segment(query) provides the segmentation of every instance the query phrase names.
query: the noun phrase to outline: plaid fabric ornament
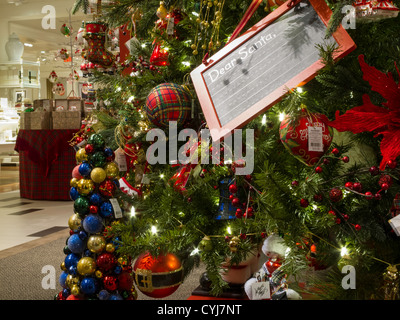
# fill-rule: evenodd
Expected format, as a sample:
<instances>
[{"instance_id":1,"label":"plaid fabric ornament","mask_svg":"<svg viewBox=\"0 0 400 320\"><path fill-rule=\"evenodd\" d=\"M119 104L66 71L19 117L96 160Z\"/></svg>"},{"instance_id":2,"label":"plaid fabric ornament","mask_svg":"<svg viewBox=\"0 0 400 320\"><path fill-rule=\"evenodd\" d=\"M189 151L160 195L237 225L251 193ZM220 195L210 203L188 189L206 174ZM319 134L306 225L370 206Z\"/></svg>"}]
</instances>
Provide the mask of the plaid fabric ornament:
<instances>
[{"instance_id":1,"label":"plaid fabric ornament","mask_svg":"<svg viewBox=\"0 0 400 320\"><path fill-rule=\"evenodd\" d=\"M185 90L183 86L172 83L164 83L153 88L147 97L145 109L148 119L156 126L162 128L169 128L169 121L176 121L179 128L189 119L191 111L191 98L189 92Z\"/></svg>"}]
</instances>

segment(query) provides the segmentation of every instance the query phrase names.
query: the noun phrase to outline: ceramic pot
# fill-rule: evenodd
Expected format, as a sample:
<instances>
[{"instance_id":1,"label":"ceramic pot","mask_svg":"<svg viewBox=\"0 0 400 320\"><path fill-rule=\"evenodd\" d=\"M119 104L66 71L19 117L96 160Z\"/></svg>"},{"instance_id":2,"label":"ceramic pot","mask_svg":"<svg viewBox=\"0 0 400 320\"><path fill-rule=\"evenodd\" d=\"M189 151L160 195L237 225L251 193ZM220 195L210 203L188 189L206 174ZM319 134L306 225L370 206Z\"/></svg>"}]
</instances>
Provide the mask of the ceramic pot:
<instances>
[{"instance_id":1,"label":"ceramic pot","mask_svg":"<svg viewBox=\"0 0 400 320\"><path fill-rule=\"evenodd\" d=\"M9 37L9 39L5 46L6 51L9 61L17 61L21 59L24 51L24 46L22 42L20 41L18 36L14 33L12 33Z\"/></svg>"}]
</instances>

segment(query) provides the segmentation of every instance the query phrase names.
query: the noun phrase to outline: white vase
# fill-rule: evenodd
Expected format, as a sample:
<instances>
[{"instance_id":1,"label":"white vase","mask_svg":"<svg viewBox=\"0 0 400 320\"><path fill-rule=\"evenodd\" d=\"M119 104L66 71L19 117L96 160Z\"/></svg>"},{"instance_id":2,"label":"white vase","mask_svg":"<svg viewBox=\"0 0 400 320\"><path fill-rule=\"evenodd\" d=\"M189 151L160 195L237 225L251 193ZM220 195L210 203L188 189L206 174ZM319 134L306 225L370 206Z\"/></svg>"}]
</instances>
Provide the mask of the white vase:
<instances>
[{"instance_id":1,"label":"white vase","mask_svg":"<svg viewBox=\"0 0 400 320\"><path fill-rule=\"evenodd\" d=\"M12 33L9 37L9 39L5 46L6 51L9 61L19 61L22 57L24 50L24 46L22 42L20 41L18 36L14 33Z\"/></svg>"}]
</instances>

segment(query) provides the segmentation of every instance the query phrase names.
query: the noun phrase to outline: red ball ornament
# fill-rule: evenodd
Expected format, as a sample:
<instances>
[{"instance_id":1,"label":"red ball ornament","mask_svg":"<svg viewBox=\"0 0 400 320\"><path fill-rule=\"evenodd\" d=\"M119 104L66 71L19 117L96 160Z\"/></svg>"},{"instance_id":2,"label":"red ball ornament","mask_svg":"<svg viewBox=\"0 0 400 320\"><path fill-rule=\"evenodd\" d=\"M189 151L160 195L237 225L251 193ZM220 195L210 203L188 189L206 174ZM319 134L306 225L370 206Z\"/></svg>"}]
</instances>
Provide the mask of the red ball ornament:
<instances>
[{"instance_id":1,"label":"red ball ornament","mask_svg":"<svg viewBox=\"0 0 400 320\"><path fill-rule=\"evenodd\" d=\"M112 275L106 275L105 277L104 275L103 282L104 288L109 291L114 291L118 289L118 280L116 276Z\"/></svg>"},{"instance_id":2,"label":"red ball ornament","mask_svg":"<svg viewBox=\"0 0 400 320\"><path fill-rule=\"evenodd\" d=\"M384 190L386 190L390 188L393 182L393 180L391 176L389 175L381 175L381 176L378 183L379 183L380 187Z\"/></svg>"},{"instance_id":3,"label":"red ball ornament","mask_svg":"<svg viewBox=\"0 0 400 320\"><path fill-rule=\"evenodd\" d=\"M306 199L303 199L303 197L300 201L300 206L304 208L308 207L309 203L310 202Z\"/></svg>"},{"instance_id":4,"label":"red ball ornament","mask_svg":"<svg viewBox=\"0 0 400 320\"><path fill-rule=\"evenodd\" d=\"M229 187L229 192L233 194L236 194L237 190L237 186L235 184L231 184Z\"/></svg>"},{"instance_id":5,"label":"red ball ornament","mask_svg":"<svg viewBox=\"0 0 400 320\"><path fill-rule=\"evenodd\" d=\"M100 271L104 272L108 272L114 269L117 264L117 261L112 253L104 252L106 253L102 253L97 257L96 262L97 267Z\"/></svg>"},{"instance_id":6,"label":"red ball ornament","mask_svg":"<svg viewBox=\"0 0 400 320\"><path fill-rule=\"evenodd\" d=\"M246 210L245 217L247 218L251 218L254 214L254 209L250 207Z\"/></svg>"},{"instance_id":7,"label":"red ball ornament","mask_svg":"<svg viewBox=\"0 0 400 320\"><path fill-rule=\"evenodd\" d=\"M337 155L338 155L340 151L339 150L338 148L333 148L331 152L332 154Z\"/></svg>"},{"instance_id":8,"label":"red ball ornament","mask_svg":"<svg viewBox=\"0 0 400 320\"><path fill-rule=\"evenodd\" d=\"M315 172L318 173L322 173L323 172L323 168L319 166L318 165L315 169Z\"/></svg>"},{"instance_id":9,"label":"red ball ornament","mask_svg":"<svg viewBox=\"0 0 400 320\"><path fill-rule=\"evenodd\" d=\"M329 198L330 196L331 201L336 202L340 201L343 197L343 193L341 189L337 188L332 188L329 193Z\"/></svg>"},{"instance_id":10,"label":"red ball ornament","mask_svg":"<svg viewBox=\"0 0 400 320\"><path fill-rule=\"evenodd\" d=\"M354 185L352 182L346 182L345 185L345 187L349 189L353 189Z\"/></svg>"},{"instance_id":11,"label":"red ball ornament","mask_svg":"<svg viewBox=\"0 0 400 320\"><path fill-rule=\"evenodd\" d=\"M379 174L379 168L376 166L372 166L369 170L369 171L372 176L375 176Z\"/></svg>"},{"instance_id":12,"label":"red ball ornament","mask_svg":"<svg viewBox=\"0 0 400 320\"><path fill-rule=\"evenodd\" d=\"M89 208L89 212L93 214L97 214L98 212L98 207L94 205L91 205Z\"/></svg>"},{"instance_id":13,"label":"red ball ornament","mask_svg":"<svg viewBox=\"0 0 400 320\"><path fill-rule=\"evenodd\" d=\"M328 149L332 141L333 135L333 129L327 125L328 119L324 115L316 113L310 113L303 110L298 119L292 119L288 117L281 122L279 130L280 139L285 147L296 159L309 166L315 165ZM309 145L309 128L315 128L317 127L322 128L322 137L312 137L320 140L315 142L321 148L314 149L315 146Z\"/></svg>"},{"instance_id":14,"label":"red ball ornament","mask_svg":"<svg viewBox=\"0 0 400 320\"><path fill-rule=\"evenodd\" d=\"M398 163L394 160L390 160L387 162L387 166L391 169L392 169L396 168L397 164Z\"/></svg>"},{"instance_id":15,"label":"red ball ornament","mask_svg":"<svg viewBox=\"0 0 400 320\"><path fill-rule=\"evenodd\" d=\"M183 281L183 271L180 259L175 255L171 253L154 257L149 253L144 253L138 257L133 266L134 278L137 288L144 294L150 297L157 298L163 298L168 296L175 292Z\"/></svg>"},{"instance_id":16,"label":"red ball ornament","mask_svg":"<svg viewBox=\"0 0 400 320\"><path fill-rule=\"evenodd\" d=\"M236 218L240 218L238 219L242 218L242 216L243 214L241 209L239 208L237 209L235 214Z\"/></svg>"},{"instance_id":17,"label":"red ball ornament","mask_svg":"<svg viewBox=\"0 0 400 320\"><path fill-rule=\"evenodd\" d=\"M94 146L91 144L87 144L85 147L85 149L86 153L91 154L94 152Z\"/></svg>"},{"instance_id":18,"label":"red ball ornament","mask_svg":"<svg viewBox=\"0 0 400 320\"><path fill-rule=\"evenodd\" d=\"M368 191L365 193L366 198L369 199L373 199L374 196L373 196L372 192Z\"/></svg>"},{"instance_id":19,"label":"red ball ornament","mask_svg":"<svg viewBox=\"0 0 400 320\"><path fill-rule=\"evenodd\" d=\"M357 192L361 192L362 190L362 184L358 182L355 182L353 185L353 190L355 190Z\"/></svg>"},{"instance_id":20,"label":"red ball ornament","mask_svg":"<svg viewBox=\"0 0 400 320\"><path fill-rule=\"evenodd\" d=\"M236 207L240 206L240 199L236 197L232 199L232 205Z\"/></svg>"},{"instance_id":21,"label":"red ball ornament","mask_svg":"<svg viewBox=\"0 0 400 320\"><path fill-rule=\"evenodd\" d=\"M106 197L113 197L114 194L116 190L116 186L114 182L110 180L104 180L99 186L99 190L100 194Z\"/></svg>"},{"instance_id":22,"label":"red ball ornament","mask_svg":"<svg viewBox=\"0 0 400 320\"><path fill-rule=\"evenodd\" d=\"M128 272L122 271L118 276L118 290L123 290L128 291L132 289L133 285L133 278Z\"/></svg>"},{"instance_id":23,"label":"red ball ornament","mask_svg":"<svg viewBox=\"0 0 400 320\"><path fill-rule=\"evenodd\" d=\"M355 230L360 231L361 230L361 226L358 224L357 224L353 227L355 227Z\"/></svg>"},{"instance_id":24,"label":"red ball ornament","mask_svg":"<svg viewBox=\"0 0 400 320\"><path fill-rule=\"evenodd\" d=\"M342 159L343 162L348 163L349 161L349 157L348 156L344 156Z\"/></svg>"}]
</instances>

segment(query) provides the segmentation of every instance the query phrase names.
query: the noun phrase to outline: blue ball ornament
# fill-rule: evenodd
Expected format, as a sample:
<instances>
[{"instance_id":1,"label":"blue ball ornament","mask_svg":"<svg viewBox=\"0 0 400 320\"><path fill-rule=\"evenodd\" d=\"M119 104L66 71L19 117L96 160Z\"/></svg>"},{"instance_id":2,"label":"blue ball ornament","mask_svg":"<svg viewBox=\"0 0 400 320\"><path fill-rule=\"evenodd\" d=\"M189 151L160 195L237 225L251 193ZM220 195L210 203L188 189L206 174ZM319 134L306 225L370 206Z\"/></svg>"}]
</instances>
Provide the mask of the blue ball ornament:
<instances>
[{"instance_id":1,"label":"blue ball ornament","mask_svg":"<svg viewBox=\"0 0 400 320\"><path fill-rule=\"evenodd\" d=\"M98 233L102 231L104 227L102 218L99 215L95 214L89 214L89 215L85 217L82 224L83 226L83 228L87 233L92 234Z\"/></svg>"},{"instance_id":2,"label":"blue ball ornament","mask_svg":"<svg viewBox=\"0 0 400 320\"><path fill-rule=\"evenodd\" d=\"M85 250L83 255L86 257L91 257L92 256L92 252L88 249Z\"/></svg>"},{"instance_id":3,"label":"blue ball ornament","mask_svg":"<svg viewBox=\"0 0 400 320\"><path fill-rule=\"evenodd\" d=\"M70 253L65 257L64 262L66 268L68 271L71 266L75 266L76 267L80 259L80 256L74 253Z\"/></svg>"},{"instance_id":4,"label":"blue ball ornament","mask_svg":"<svg viewBox=\"0 0 400 320\"><path fill-rule=\"evenodd\" d=\"M116 293L110 295L109 300L123 300L122 296L120 294Z\"/></svg>"},{"instance_id":5,"label":"blue ball ornament","mask_svg":"<svg viewBox=\"0 0 400 320\"><path fill-rule=\"evenodd\" d=\"M65 289L66 287L67 289L67 286L65 282L66 282L66 277L67 279L68 273L65 271L63 271L60 276L59 279L59 283L61 287Z\"/></svg>"},{"instance_id":6,"label":"blue ball ornament","mask_svg":"<svg viewBox=\"0 0 400 320\"><path fill-rule=\"evenodd\" d=\"M101 290L98 294L99 301L100 300L108 300L110 296L109 292L106 290Z\"/></svg>"},{"instance_id":7,"label":"blue ball ornament","mask_svg":"<svg viewBox=\"0 0 400 320\"><path fill-rule=\"evenodd\" d=\"M80 238L78 234L74 234L69 237L68 242L67 244L72 253L79 254L80 254L84 251L85 247L85 242L81 239Z\"/></svg>"},{"instance_id":8,"label":"blue ball ornament","mask_svg":"<svg viewBox=\"0 0 400 320\"><path fill-rule=\"evenodd\" d=\"M113 214L113 208L110 202L104 202L100 205L100 209L99 214L104 218L108 218L112 216Z\"/></svg>"},{"instance_id":9,"label":"blue ball ornament","mask_svg":"<svg viewBox=\"0 0 400 320\"><path fill-rule=\"evenodd\" d=\"M70 199L74 201L80 196L79 193L75 187L71 187L70 192Z\"/></svg>"},{"instance_id":10,"label":"blue ball ornament","mask_svg":"<svg viewBox=\"0 0 400 320\"><path fill-rule=\"evenodd\" d=\"M84 231L80 231L78 235L81 240L84 241L86 239L87 239L88 236L86 232Z\"/></svg>"},{"instance_id":11,"label":"blue ball ornament","mask_svg":"<svg viewBox=\"0 0 400 320\"><path fill-rule=\"evenodd\" d=\"M68 270L68 272L69 274L74 276L77 275L77 266L71 266Z\"/></svg>"},{"instance_id":12,"label":"blue ball ornament","mask_svg":"<svg viewBox=\"0 0 400 320\"><path fill-rule=\"evenodd\" d=\"M86 161L83 161L80 165L78 169L79 173L84 177L86 177L90 175L92 168L90 164Z\"/></svg>"},{"instance_id":13,"label":"blue ball ornament","mask_svg":"<svg viewBox=\"0 0 400 320\"><path fill-rule=\"evenodd\" d=\"M81 292L87 295L91 295L95 293L97 289L97 282L95 278L91 277L86 277L82 279L80 283L80 288Z\"/></svg>"},{"instance_id":14,"label":"blue ball ornament","mask_svg":"<svg viewBox=\"0 0 400 320\"><path fill-rule=\"evenodd\" d=\"M98 206L100 206L103 201L101 195L97 193L93 193L90 197L89 200L90 204Z\"/></svg>"},{"instance_id":15,"label":"blue ball ornament","mask_svg":"<svg viewBox=\"0 0 400 320\"><path fill-rule=\"evenodd\" d=\"M114 151L110 148L105 148L104 151L105 156L108 157L112 157L114 155Z\"/></svg>"},{"instance_id":16,"label":"blue ball ornament","mask_svg":"<svg viewBox=\"0 0 400 320\"><path fill-rule=\"evenodd\" d=\"M70 289L66 288L62 290L62 295L65 299L66 298L71 294Z\"/></svg>"},{"instance_id":17,"label":"blue ball ornament","mask_svg":"<svg viewBox=\"0 0 400 320\"><path fill-rule=\"evenodd\" d=\"M114 269L114 273L116 274L120 274L122 271L122 267L120 266L116 266Z\"/></svg>"},{"instance_id":18,"label":"blue ball ornament","mask_svg":"<svg viewBox=\"0 0 400 320\"><path fill-rule=\"evenodd\" d=\"M118 189L119 187L120 189L120 185L119 180L115 179L113 180L112 180Z\"/></svg>"}]
</instances>

